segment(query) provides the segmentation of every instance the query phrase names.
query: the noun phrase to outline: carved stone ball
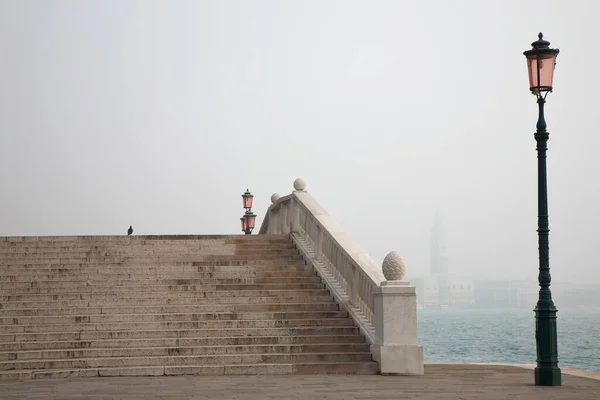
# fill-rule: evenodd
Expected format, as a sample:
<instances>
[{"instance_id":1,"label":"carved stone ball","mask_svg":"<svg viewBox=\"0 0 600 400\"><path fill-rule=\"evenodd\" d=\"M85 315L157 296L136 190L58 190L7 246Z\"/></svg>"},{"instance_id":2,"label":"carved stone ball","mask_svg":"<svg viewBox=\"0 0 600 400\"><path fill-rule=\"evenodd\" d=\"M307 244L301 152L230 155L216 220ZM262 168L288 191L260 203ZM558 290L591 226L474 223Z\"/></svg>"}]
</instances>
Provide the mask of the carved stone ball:
<instances>
[{"instance_id":1,"label":"carved stone ball","mask_svg":"<svg viewBox=\"0 0 600 400\"><path fill-rule=\"evenodd\" d=\"M272 194L271 198L271 202L274 203L281 197L280 194L276 193Z\"/></svg>"},{"instance_id":2,"label":"carved stone ball","mask_svg":"<svg viewBox=\"0 0 600 400\"><path fill-rule=\"evenodd\" d=\"M400 255L395 251L391 251L384 259L382 265L382 271L384 276L388 281L399 280L403 280L406 270L406 265L404 261Z\"/></svg>"},{"instance_id":3,"label":"carved stone ball","mask_svg":"<svg viewBox=\"0 0 600 400\"><path fill-rule=\"evenodd\" d=\"M300 178L299 178L295 180L293 184L295 190L298 191L304 191L306 188L306 184L304 180Z\"/></svg>"}]
</instances>

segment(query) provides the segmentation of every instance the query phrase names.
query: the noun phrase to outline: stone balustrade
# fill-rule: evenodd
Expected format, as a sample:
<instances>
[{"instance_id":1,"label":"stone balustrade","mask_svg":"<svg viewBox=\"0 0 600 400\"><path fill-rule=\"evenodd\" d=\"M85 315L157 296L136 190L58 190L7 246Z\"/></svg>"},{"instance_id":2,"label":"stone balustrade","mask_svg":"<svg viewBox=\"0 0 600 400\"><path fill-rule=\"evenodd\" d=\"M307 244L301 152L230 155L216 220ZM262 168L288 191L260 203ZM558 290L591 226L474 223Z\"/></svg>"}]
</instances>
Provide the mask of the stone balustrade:
<instances>
[{"instance_id":1,"label":"stone balustrade","mask_svg":"<svg viewBox=\"0 0 600 400\"><path fill-rule=\"evenodd\" d=\"M348 311L370 344L373 359L378 362L381 374L423 374L423 348L417 342L416 287L403 279L406 265L398 253L392 252L385 259L382 268L345 232L341 229L333 217L326 212L306 190L306 183L300 178L294 182L294 191L287 196L271 195L271 204L262 223L259 234L290 234L307 263L312 264L342 308Z\"/></svg>"}]
</instances>

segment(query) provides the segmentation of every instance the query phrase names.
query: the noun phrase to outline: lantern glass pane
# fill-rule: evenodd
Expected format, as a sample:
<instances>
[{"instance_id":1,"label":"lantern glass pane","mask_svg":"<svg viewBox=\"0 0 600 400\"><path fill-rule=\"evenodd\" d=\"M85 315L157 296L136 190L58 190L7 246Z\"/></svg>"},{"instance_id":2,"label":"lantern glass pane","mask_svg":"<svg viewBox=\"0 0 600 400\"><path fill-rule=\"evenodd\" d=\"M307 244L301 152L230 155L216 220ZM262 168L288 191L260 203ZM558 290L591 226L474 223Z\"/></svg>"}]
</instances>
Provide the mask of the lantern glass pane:
<instances>
[{"instance_id":1,"label":"lantern glass pane","mask_svg":"<svg viewBox=\"0 0 600 400\"><path fill-rule=\"evenodd\" d=\"M535 92L542 92L550 90L552 88L553 80L553 76L555 65L556 55L547 54L539 55L539 83L538 80L538 55L531 55L527 57L529 79L530 89Z\"/></svg>"},{"instance_id":2,"label":"lantern glass pane","mask_svg":"<svg viewBox=\"0 0 600 400\"><path fill-rule=\"evenodd\" d=\"M255 221L256 217L255 215L249 215L247 216L248 222L248 228L253 229L254 229L255 225Z\"/></svg>"}]
</instances>

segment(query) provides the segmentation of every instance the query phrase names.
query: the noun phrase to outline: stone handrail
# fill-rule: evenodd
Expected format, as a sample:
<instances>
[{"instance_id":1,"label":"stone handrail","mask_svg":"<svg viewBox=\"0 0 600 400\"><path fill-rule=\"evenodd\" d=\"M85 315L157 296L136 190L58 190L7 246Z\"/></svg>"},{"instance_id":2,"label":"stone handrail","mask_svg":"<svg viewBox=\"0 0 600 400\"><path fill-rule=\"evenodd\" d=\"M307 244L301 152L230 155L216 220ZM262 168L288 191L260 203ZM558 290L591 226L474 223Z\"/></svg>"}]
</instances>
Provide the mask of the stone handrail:
<instances>
[{"instance_id":1,"label":"stone handrail","mask_svg":"<svg viewBox=\"0 0 600 400\"><path fill-rule=\"evenodd\" d=\"M341 307L349 312L370 344L374 359L380 363L381 373L395 373L418 374L423 373L423 362L422 347L417 345L416 328L416 302L415 287L402 280L405 268L404 263L397 253L393 252L385 258L383 271L364 250L343 231L332 217L305 191L306 185L300 178L294 182L295 191L284 197L274 194L271 198L272 204L268 209L258 234L290 234L305 260L313 265ZM397 357L406 358L409 352L411 360L407 365L398 366ZM399 308L395 316L391 308ZM394 321L384 321L389 317ZM390 354L393 360L389 360Z\"/></svg>"}]
</instances>

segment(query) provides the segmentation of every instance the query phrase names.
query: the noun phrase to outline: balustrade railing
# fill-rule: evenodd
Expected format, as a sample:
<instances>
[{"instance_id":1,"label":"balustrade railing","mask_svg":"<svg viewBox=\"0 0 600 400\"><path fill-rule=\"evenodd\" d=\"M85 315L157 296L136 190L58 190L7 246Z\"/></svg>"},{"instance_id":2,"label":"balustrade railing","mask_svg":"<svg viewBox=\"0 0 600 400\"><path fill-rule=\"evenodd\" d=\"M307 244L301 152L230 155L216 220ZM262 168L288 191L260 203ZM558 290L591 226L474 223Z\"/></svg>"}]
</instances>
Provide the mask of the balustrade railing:
<instances>
[{"instance_id":1,"label":"balustrade railing","mask_svg":"<svg viewBox=\"0 0 600 400\"><path fill-rule=\"evenodd\" d=\"M273 203L268 210L259 233L264 234L291 234L299 246L312 260L318 270L328 282L334 295L348 310L358 323L370 342L375 339L373 292L385 279L381 270L367 253L343 231L332 217L304 190L297 190L285 197L274 196Z\"/></svg>"},{"instance_id":2,"label":"balustrade railing","mask_svg":"<svg viewBox=\"0 0 600 400\"><path fill-rule=\"evenodd\" d=\"M423 374L423 348L417 344L415 287L403 279L406 265L398 253L392 252L384 259L383 271L372 259L305 190L306 184L299 178L294 183L295 191L284 197L274 194L271 198L271 203L258 234L290 234L305 260L313 265L340 306L349 312L370 344L374 360L379 363L381 373L404 374Z\"/></svg>"}]
</instances>

